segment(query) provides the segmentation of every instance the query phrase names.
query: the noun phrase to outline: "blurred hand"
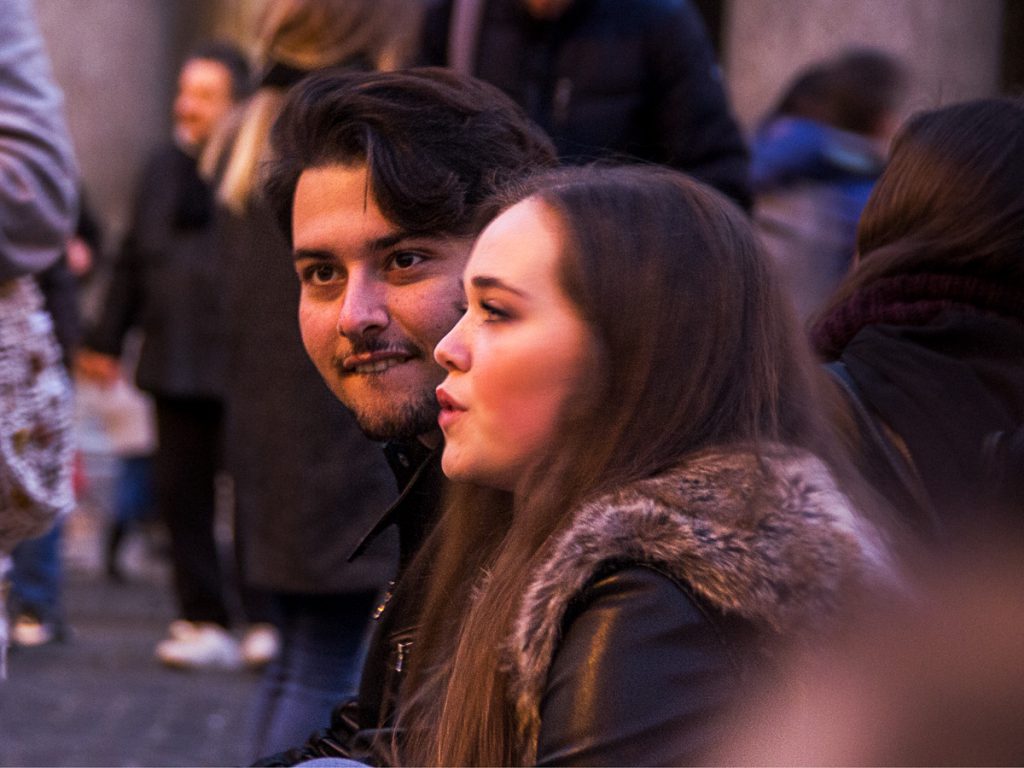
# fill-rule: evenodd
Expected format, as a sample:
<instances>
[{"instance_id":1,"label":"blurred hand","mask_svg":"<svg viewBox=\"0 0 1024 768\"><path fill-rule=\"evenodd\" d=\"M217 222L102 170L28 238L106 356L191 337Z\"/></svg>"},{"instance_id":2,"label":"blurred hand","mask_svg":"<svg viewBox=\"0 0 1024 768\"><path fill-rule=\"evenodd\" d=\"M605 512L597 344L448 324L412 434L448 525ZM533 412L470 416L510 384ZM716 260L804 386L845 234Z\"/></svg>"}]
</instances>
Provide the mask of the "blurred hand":
<instances>
[{"instance_id":1,"label":"blurred hand","mask_svg":"<svg viewBox=\"0 0 1024 768\"><path fill-rule=\"evenodd\" d=\"M75 357L75 369L77 374L90 381L106 386L113 386L121 376L120 364L118 358L89 350L81 350Z\"/></svg>"},{"instance_id":2,"label":"blurred hand","mask_svg":"<svg viewBox=\"0 0 1024 768\"><path fill-rule=\"evenodd\" d=\"M76 236L69 239L66 245L66 258L68 267L72 274L78 277L82 277L91 271L94 265L94 258L92 249L85 240Z\"/></svg>"}]
</instances>

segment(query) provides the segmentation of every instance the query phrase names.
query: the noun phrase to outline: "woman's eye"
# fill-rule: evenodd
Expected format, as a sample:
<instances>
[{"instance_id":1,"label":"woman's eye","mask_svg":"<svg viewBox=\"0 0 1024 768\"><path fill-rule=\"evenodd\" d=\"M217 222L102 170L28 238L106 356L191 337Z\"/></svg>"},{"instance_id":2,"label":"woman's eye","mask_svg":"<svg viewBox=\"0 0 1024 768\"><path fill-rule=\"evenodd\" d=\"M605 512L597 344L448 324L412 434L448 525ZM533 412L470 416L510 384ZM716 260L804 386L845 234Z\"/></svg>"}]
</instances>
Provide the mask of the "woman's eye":
<instances>
[{"instance_id":1,"label":"woman's eye","mask_svg":"<svg viewBox=\"0 0 1024 768\"><path fill-rule=\"evenodd\" d=\"M508 313L492 304L485 301L480 301L480 308L484 314L486 322L492 322L504 320L509 317Z\"/></svg>"},{"instance_id":2,"label":"woman's eye","mask_svg":"<svg viewBox=\"0 0 1024 768\"><path fill-rule=\"evenodd\" d=\"M399 252L394 255L392 259L393 266L398 269L407 269L412 267L423 261L425 258L422 254L414 252Z\"/></svg>"}]
</instances>

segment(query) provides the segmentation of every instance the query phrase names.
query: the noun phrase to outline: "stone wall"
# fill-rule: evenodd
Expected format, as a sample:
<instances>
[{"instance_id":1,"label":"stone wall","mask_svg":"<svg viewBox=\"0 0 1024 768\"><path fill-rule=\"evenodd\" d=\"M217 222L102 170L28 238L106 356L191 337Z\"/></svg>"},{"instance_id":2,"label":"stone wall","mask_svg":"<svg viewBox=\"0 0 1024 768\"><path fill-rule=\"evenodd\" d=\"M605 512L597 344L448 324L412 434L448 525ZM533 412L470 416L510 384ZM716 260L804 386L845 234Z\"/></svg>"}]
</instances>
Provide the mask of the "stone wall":
<instances>
[{"instance_id":1,"label":"stone wall","mask_svg":"<svg viewBox=\"0 0 1024 768\"><path fill-rule=\"evenodd\" d=\"M901 56L910 66L915 79L906 109L923 109L969 97L991 95L996 93L999 73L1003 0L784 0L731 0L726 6L724 66L734 106L742 123L749 129L771 108L794 74L808 64L850 45L872 45Z\"/></svg>"},{"instance_id":2,"label":"stone wall","mask_svg":"<svg viewBox=\"0 0 1024 768\"><path fill-rule=\"evenodd\" d=\"M36 11L58 82L64 90L67 115L88 198L103 226L108 251L116 245L124 231L134 186L144 159L154 145L170 136L170 114L178 67L187 50L211 28L214 5L208 0L36 0ZM236 5L239 0L222 0Z\"/></svg>"}]
</instances>

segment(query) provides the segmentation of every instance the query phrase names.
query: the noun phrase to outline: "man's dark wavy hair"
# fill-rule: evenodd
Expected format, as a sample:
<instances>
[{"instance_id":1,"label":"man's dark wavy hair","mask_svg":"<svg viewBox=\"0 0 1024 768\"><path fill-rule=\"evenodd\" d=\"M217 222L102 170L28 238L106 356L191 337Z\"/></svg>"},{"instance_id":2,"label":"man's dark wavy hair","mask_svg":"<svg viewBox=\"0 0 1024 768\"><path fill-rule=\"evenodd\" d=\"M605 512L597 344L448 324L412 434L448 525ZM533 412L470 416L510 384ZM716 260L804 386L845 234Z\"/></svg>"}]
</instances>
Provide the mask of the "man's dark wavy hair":
<instances>
[{"instance_id":1,"label":"man's dark wavy hair","mask_svg":"<svg viewBox=\"0 0 1024 768\"><path fill-rule=\"evenodd\" d=\"M368 165L371 197L388 219L407 232L437 235L474 236L484 223L480 208L496 190L527 171L556 164L556 152L550 140L509 97L486 83L439 68L420 68L394 72L321 71L304 79L292 90L272 131L273 158L264 178L263 193L284 233L291 243L291 217L296 186L303 170L337 164L345 166Z\"/></svg>"}]
</instances>

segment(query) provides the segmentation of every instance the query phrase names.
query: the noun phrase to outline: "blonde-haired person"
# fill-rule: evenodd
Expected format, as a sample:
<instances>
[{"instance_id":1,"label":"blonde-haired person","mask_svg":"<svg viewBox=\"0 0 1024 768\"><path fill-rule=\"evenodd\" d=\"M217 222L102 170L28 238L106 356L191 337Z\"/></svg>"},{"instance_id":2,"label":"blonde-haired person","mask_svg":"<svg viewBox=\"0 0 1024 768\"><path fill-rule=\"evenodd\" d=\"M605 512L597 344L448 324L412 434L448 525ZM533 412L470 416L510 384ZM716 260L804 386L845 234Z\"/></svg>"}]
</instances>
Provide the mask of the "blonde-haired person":
<instances>
[{"instance_id":1,"label":"blonde-haired person","mask_svg":"<svg viewBox=\"0 0 1024 768\"><path fill-rule=\"evenodd\" d=\"M256 58L262 69L260 87L206 154L204 161L208 174L218 176L218 196L235 214L245 211L253 195L260 169L267 158L269 133L289 87L310 72L329 67L391 71L411 62L420 23L419 3L406 0L276 0L268 3L258 23ZM219 173L216 166L224 163Z\"/></svg>"},{"instance_id":2,"label":"blonde-haired person","mask_svg":"<svg viewBox=\"0 0 1024 768\"><path fill-rule=\"evenodd\" d=\"M385 546L349 565L348 556L395 494L395 482L379 449L361 433L351 414L333 398L303 349L298 327L298 288L289 247L257 190L261 172L271 158L269 133L290 87L310 72L324 68L369 69L402 65L418 24L417 4L401 0L277 0L267 5L258 33L259 86L204 161L215 174L224 252L228 342L226 458L235 485L237 551L245 584L274 593L280 609L282 655L266 672L253 717L253 756L276 752L299 742L329 718L331 706L354 692L363 638L377 595L394 567L393 551Z\"/></svg>"}]
</instances>

